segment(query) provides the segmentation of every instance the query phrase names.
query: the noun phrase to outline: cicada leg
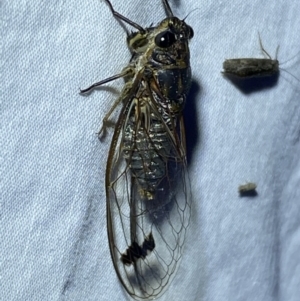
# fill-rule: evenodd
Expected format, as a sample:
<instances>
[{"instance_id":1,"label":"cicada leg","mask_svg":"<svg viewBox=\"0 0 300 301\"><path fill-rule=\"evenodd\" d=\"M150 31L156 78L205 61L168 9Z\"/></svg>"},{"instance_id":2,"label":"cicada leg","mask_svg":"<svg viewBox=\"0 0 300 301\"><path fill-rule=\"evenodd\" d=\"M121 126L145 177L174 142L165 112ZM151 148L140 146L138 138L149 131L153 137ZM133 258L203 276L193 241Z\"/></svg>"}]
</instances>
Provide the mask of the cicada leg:
<instances>
[{"instance_id":1,"label":"cicada leg","mask_svg":"<svg viewBox=\"0 0 300 301\"><path fill-rule=\"evenodd\" d=\"M107 126L109 126L109 120L110 116L119 104L131 94L133 85L132 81L128 81L130 82L126 82L124 87L122 90L121 94L113 104L111 108L109 110L104 117L102 121L102 125L98 133L98 137L100 137L105 131Z\"/></svg>"},{"instance_id":2,"label":"cicada leg","mask_svg":"<svg viewBox=\"0 0 300 301\"><path fill-rule=\"evenodd\" d=\"M100 81L93 84L87 88L86 89L82 89L81 88L80 93L83 94L90 92L95 88L100 86L111 81L113 81L119 78L122 78L128 76L131 72L132 74L132 69L130 68L125 68L121 73L110 77Z\"/></svg>"},{"instance_id":3,"label":"cicada leg","mask_svg":"<svg viewBox=\"0 0 300 301\"><path fill-rule=\"evenodd\" d=\"M130 81L126 82L124 87L122 90L121 94L113 104L109 111L108 112L105 116L102 121L102 125L100 129L97 134L98 134L98 138L105 130L106 126L109 126L109 120L108 120L110 116L116 108L122 101L125 98L129 95L132 88L132 83L133 82ZM125 78L134 74L134 69L130 66L126 68L125 67L123 71L122 72L118 74L105 79L101 81L95 83L85 89L81 89L80 92L81 94L87 93L91 91L95 88L100 86L104 84L115 80L121 78Z\"/></svg>"}]
</instances>

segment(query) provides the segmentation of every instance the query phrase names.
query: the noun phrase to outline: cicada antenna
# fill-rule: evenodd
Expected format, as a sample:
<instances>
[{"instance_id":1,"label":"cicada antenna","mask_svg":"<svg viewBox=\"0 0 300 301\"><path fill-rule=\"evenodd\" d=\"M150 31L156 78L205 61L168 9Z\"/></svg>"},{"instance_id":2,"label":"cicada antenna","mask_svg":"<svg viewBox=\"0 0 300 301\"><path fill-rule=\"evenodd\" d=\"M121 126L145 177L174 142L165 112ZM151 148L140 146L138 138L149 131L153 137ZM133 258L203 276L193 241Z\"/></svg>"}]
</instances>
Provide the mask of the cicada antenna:
<instances>
[{"instance_id":1,"label":"cicada antenna","mask_svg":"<svg viewBox=\"0 0 300 301\"><path fill-rule=\"evenodd\" d=\"M189 16L195 11L201 8L196 8L194 9L187 14L185 18L184 16L184 19L181 21L185 21L187 18Z\"/></svg>"},{"instance_id":2,"label":"cicada antenna","mask_svg":"<svg viewBox=\"0 0 300 301\"><path fill-rule=\"evenodd\" d=\"M166 11L167 17L173 17L174 15L169 4L167 0L163 0L163 3Z\"/></svg>"},{"instance_id":3,"label":"cicada antenna","mask_svg":"<svg viewBox=\"0 0 300 301\"><path fill-rule=\"evenodd\" d=\"M117 18L134 27L140 31L140 32L145 33L145 29L143 27L132 21L126 17L122 15L116 11L114 9L110 1L109 0L105 0L105 1L108 5L113 15L113 16Z\"/></svg>"}]
</instances>

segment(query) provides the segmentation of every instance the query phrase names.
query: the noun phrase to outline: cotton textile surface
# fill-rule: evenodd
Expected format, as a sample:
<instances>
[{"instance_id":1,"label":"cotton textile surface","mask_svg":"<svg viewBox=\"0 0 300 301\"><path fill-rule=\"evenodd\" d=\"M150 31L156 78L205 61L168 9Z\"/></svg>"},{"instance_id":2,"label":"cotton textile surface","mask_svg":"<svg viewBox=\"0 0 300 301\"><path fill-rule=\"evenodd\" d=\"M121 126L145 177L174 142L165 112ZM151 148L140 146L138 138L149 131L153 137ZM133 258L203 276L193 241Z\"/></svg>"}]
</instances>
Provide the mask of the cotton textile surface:
<instances>
[{"instance_id":1,"label":"cotton textile surface","mask_svg":"<svg viewBox=\"0 0 300 301\"><path fill-rule=\"evenodd\" d=\"M1 142L0 283L0 300L11 301L70 300L74 301L125 300L129 299L119 283L111 262L107 240L104 185L105 169L111 134L100 144L95 133L100 129L101 121L117 96L123 84L122 80L115 81L85 97L79 94L79 89L120 72L130 59L126 44L126 33L112 15L107 5L99 0L77 1L54 1L4 0L1 4ZM273 57L279 44L278 60L282 62L293 58L281 66L300 79L300 38L300 0L249 0L215 1L169 0L174 14L182 19L195 9L185 21L193 27L195 35L190 44L193 85L185 110L190 174L193 196L193 211L183 259L172 284L159 300L252 301L297 301L300 293L300 82L282 70L277 81L261 79L248 89L236 85L221 74L223 59L246 57L263 57L258 42L258 31L267 50ZM115 10L144 27L155 24L166 17L160 0L111 0ZM239 197L237 188L248 181L256 182L258 195L254 198Z\"/></svg>"}]
</instances>

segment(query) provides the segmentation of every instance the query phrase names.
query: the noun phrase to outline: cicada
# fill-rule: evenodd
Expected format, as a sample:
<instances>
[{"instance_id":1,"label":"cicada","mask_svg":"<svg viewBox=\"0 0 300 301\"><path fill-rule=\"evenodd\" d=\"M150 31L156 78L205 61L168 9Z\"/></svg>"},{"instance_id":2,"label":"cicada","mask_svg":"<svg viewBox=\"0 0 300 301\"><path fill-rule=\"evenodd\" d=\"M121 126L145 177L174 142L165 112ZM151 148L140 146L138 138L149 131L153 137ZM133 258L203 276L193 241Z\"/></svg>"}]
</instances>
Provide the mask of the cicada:
<instances>
[{"instance_id":1,"label":"cicada","mask_svg":"<svg viewBox=\"0 0 300 301\"><path fill-rule=\"evenodd\" d=\"M105 182L107 202L107 232L112 261L119 280L130 296L137 300L155 299L163 294L175 275L181 258L191 211L191 194L187 168L184 121L182 113L191 84L189 41L193 36L193 29L182 20L174 16L167 0L162 0L167 16L156 26L144 28L115 11L110 1L106 1L113 15L137 30L127 36L127 44L132 56L127 66L118 74L96 83L80 92L85 93L103 84L120 78L124 78L125 84L118 98L103 119L102 133L105 129L113 112L119 108L119 114L114 126L114 130L107 161Z\"/></svg>"}]
</instances>

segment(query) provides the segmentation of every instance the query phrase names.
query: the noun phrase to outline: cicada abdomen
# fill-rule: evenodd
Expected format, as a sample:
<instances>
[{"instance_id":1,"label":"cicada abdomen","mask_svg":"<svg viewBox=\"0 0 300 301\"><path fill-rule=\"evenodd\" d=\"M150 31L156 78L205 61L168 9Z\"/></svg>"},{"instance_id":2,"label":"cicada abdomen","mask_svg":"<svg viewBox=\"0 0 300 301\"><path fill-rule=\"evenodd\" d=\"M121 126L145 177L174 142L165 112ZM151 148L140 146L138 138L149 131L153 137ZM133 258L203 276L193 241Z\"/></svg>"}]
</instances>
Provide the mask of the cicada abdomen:
<instances>
[{"instance_id":1,"label":"cicada abdomen","mask_svg":"<svg viewBox=\"0 0 300 301\"><path fill-rule=\"evenodd\" d=\"M137 300L153 299L159 297L167 288L174 276L181 258L187 228L189 224L191 205L191 194L187 170L184 127L182 113L191 83L191 74L188 42L193 36L193 29L183 21L173 16L167 0L163 0L168 16L155 27L143 28L115 11L110 2L106 0L114 16L135 27L138 31L128 35L127 43L132 55L129 65L119 74L95 84L81 92L86 92L97 86L120 77L125 78L125 85L119 98L104 119L104 128L108 119L119 103L122 105L115 127L107 162L106 179L107 209L107 221L109 244L113 263L119 279L128 293Z\"/></svg>"}]
</instances>

